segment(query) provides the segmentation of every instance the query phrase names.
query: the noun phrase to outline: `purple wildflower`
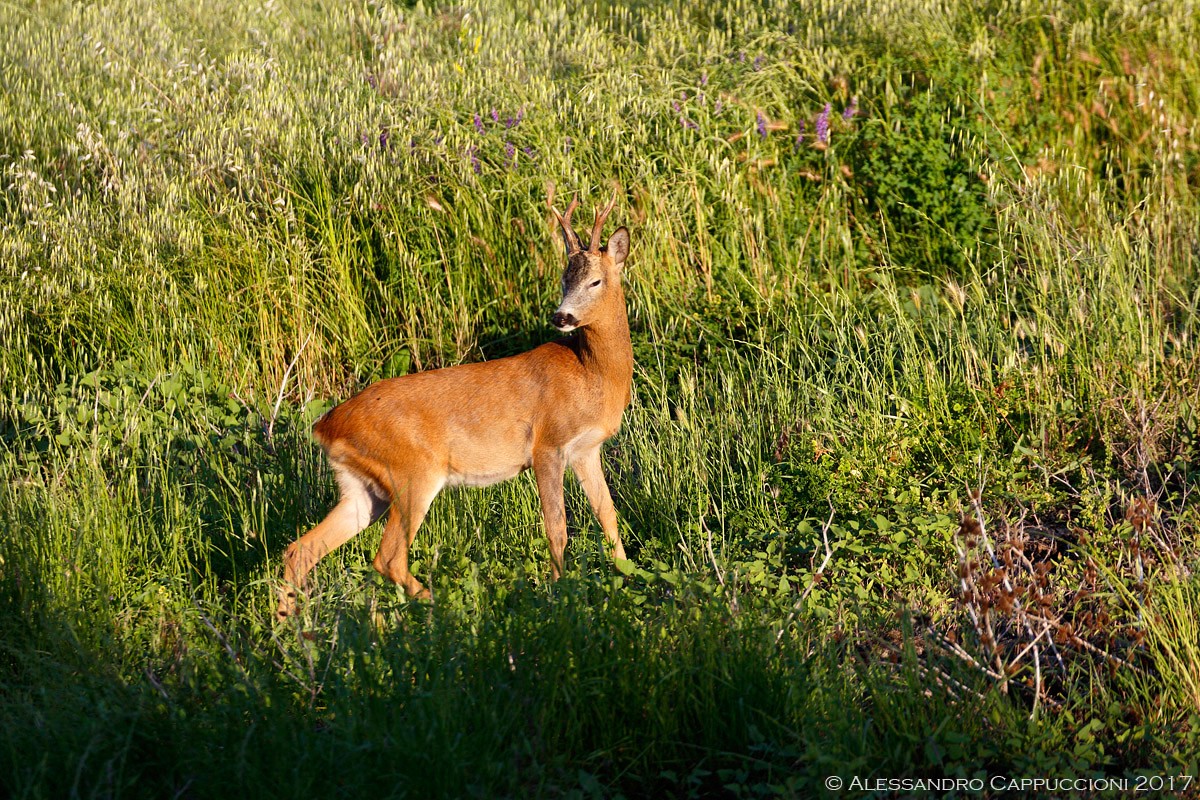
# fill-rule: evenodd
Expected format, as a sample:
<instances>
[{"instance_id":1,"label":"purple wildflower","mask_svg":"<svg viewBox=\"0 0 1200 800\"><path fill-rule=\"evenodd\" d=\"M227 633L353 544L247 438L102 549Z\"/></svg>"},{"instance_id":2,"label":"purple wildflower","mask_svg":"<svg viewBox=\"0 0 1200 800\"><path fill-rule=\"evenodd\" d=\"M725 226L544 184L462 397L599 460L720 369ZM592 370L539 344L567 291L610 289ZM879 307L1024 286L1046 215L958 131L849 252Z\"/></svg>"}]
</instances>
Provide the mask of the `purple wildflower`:
<instances>
[{"instance_id":1,"label":"purple wildflower","mask_svg":"<svg viewBox=\"0 0 1200 800\"><path fill-rule=\"evenodd\" d=\"M510 130L517 124L515 119L511 115L507 117L506 116L505 125L506 130Z\"/></svg>"},{"instance_id":2,"label":"purple wildflower","mask_svg":"<svg viewBox=\"0 0 1200 800\"><path fill-rule=\"evenodd\" d=\"M754 59L753 66L754 71L760 71L762 67L764 60L764 55L759 55Z\"/></svg>"},{"instance_id":3,"label":"purple wildflower","mask_svg":"<svg viewBox=\"0 0 1200 800\"><path fill-rule=\"evenodd\" d=\"M389 133L387 129L381 129L379 136L379 144L381 148L388 148Z\"/></svg>"},{"instance_id":4,"label":"purple wildflower","mask_svg":"<svg viewBox=\"0 0 1200 800\"><path fill-rule=\"evenodd\" d=\"M434 143L436 146L440 146L444 139L444 134L440 133L434 135Z\"/></svg>"},{"instance_id":5,"label":"purple wildflower","mask_svg":"<svg viewBox=\"0 0 1200 800\"><path fill-rule=\"evenodd\" d=\"M800 120L798 124L798 131L794 145L794 151L798 150L802 143L805 134L806 124L804 120Z\"/></svg>"},{"instance_id":6,"label":"purple wildflower","mask_svg":"<svg viewBox=\"0 0 1200 800\"><path fill-rule=\"evenodd\" d=\"M701 76L699 85L702 87L706 86L708 82L708 76L707 72L703 72Z\"/></svg>"},{"instance_id":7,"label":"purple wildflower","mask_svg":"<svg viewBox=\"0 0 1200 800\"><path fill-rule=\"evenodd\" d=\"M761 110L756 112L756 128L759 136L764 139L768 136L767 119Z\"/></svg>"},{"instance_id":8,"label":"purple wildflower","mask_svg":"<svg viewBox=\"0 0 1200 800\"><path fill-rule=\"evenodd\" d=\"M715 106L714 113L718 115L720 114L723 108L723 102L721 99L717 99Z\"/></svg>"},{"instance_id":9,"label":"purple wildflower","mask_svg":"<svg viewBox=\"0 0 1200 800\"><path fill-rule=\"evenodd\" d=\"M673 110L677 113L679 113L681 109L680 102L672 100L672 106Z\"/></svg>"},{"instance_id":10,"label":"purple wildflower","mask_svg":"<svg viewBox=\"0 0 1200 800\"><path fill-rule=\"evenodd\" d=\"M680 118L681 123L685 129L696 130L699 128L698 123L690 119L683 117Z\"/></svg>"},{"instance_id":11,"label":"purple wildflower","mask_svg":"<svg viewBox=\"0 0 1200 800\"><path fill-rule=\"evenodd\" d=\"M366 74L366 80L369 85L372 89L378 89L378 79L376 75L372 74Z\"/></svg>"},{"instance_id":12,"label":"purple wildflower","mask_svg":"<svg viewBox=\"0 0 1200 800\"><path fill-rule=\"evenodd\" d=\"M857 96L853 96L849 105L844 110L842 114L843 119L848 121L858 114L858 100Z\"/></svg>"},{"instance_id":13,"label":"purple wildflower","mask_svg":"<svg viewBox=\"0 0 1200 800\"><path fill-rule=\"evenodd\" d=\"M515 145L510 141L506 141L505 146L505 154L506 156L505 167L508 168L512 167L515 163L516 151Z\"/></svg>"},{"instance_id":14,"label":"purple wildflower","mask_svg":"<svg viewBox=\"0 0 1200 800\"><path fill-rule=\"evenodd\" d=\"M494 108L489 112L493 122L499 122L499 113L497 109Z\"/></svg>"},{"instance_id":15,"label":"purple wildflower","mask_svg":"<svg viewBox=\"0 0 1200 800\"><path fill-rule=\"evenodd\" d=\"M515 120L516 124L520 124L523 120L524 116L524 109L522 105L518 110Z\"/></svg>"},{"instance_id":16,"label":"purple wildflower","mask_svg":"<svg viewBox=\"0 0 1200 800\"><path fill-rule=\"evenodd\" d=\"M739 61L740 63L744 63L746 59L746 55L744 51L740 51L739 54Z\"/></svg>"},{"instance_id":17,"label":"purple wildflower","mask_svg":"<svg viewBox=\"0 0 1200 800\"><path fill-rule=\"evenodd\" d=\"M364 147L368 145L370 141L370 137L369 134L364 132L360 134L360 139L361 143Z\"/></svg>"},{"instance_id":18,"label":"purple wildflower","mask_svg":"<svg viewBox=\"0 0 1200 800\"><path fill-rule=\"evenodd\" d=\"M525 157L532 159L535 152L532 146L527 146L522 147L522 152L527 156Z\"/></svg>"},{"instance_id":19,"label":"purple wildflower","mask_svg":"<svg viewBox=\"0 0 1200 800\"><path fill-rule=\"evenodd\" d=\"M477 154L477 149L474 145L470 145L467 149L467 153L473 170L475 174L481 174L481 164Z\"/></svg>"},{"instance_id":20,"label":"purple wildflower","mask_svg":"<svg viewBox=\"0 0 1200 800\"><path fill-rule=\"evenodd\" d=\"M484 132L484 127L482 119L480 115L477 112L474 116L473 121L474 126L477 132L481 134Z\"/></svg>"},{"instance_id":21,"label":"purple wildflower","mask_svg":"<svg viewBox=\"0 0 1200 800\"><path fill-rule=\"evenodd\" d=\"M816 140L820 143L827 144L829 140L830 128L831 103L827 103L816 119L815 130Z\"/></svg>"}]
</instances>

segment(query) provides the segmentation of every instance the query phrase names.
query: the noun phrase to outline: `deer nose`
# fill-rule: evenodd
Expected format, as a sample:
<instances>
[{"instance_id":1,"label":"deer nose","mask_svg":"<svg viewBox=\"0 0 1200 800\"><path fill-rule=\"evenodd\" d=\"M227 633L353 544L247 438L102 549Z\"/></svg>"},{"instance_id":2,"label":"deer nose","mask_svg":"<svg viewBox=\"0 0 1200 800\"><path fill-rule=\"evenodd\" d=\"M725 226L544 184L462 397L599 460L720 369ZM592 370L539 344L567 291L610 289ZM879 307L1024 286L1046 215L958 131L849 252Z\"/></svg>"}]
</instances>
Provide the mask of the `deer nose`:
<instances>
[{"instance_id":1,"label":"deer nose","mask_svg":"<svg viewBox=\"0 0 1200 800\"><path fill-rule=\"evenodd\" d=\"M576 327L578 323L577 319L570 313L556 312L551 316L551 322L554 327L561 329L571 327Z\"/></svg>"}]
</instances>

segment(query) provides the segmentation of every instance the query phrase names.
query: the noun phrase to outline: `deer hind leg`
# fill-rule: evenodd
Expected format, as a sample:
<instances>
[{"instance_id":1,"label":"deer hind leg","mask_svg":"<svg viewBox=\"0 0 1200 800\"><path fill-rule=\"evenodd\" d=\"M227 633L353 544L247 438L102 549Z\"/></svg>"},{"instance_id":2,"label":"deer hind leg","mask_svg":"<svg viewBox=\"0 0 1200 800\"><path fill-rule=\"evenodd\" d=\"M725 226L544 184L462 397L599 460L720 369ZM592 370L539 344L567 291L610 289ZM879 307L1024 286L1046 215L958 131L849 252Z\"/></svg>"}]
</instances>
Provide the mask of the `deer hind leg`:
<instances>
[{"instance_id":1,"label":"deer hind leg","mask_svg":"<svg viewBox=\"0 0 1200 800\"><path fill-rule=\"evenodd\" d=\"M380 548L373 562L374 568L383 575L403 587L410 598L425 599L430 597L430 592L409 570L408 561L409 549L434 499L441 488L441 481L428 478L409 481L407 486L394 488L391 510L383 532Z\"/></svg>"},{"instance_id":2,"label":"deer hind leg","mask_svg":"<svg viewBox=\"0 0 1200 800\"><path fill-rule=\"evenodd\" d=\"M601 467L600 448L583 454L570 464L589 500L593 512L599 521L614 559L625 559L626 555L619 535L615 508Z\"/></svg>"},{"instance_id":3,"label":"deer hind leg","mask_svg":"<svg viewBox=\"0 0 1200 800\"><path fill-rule=\"evenodd\" d=\"M346 469L335 467L341 492L340 501L319 524L287 548L284 557L285 570L284 581L279 591L278 619L285 619L295 613L297 593L304 590L306 577L320 559L355 536L382 515L389 503L372 484Z\"/></svg>"},{"instance_id":4,"label":"deer hind leg","mask_svg":"<svg viewBox=\"0 0 1200 800\"><path fill-rule=\"evenodd\" d=\"M567 534L563 485L565 465L561 454L555 451L535 454L533 466L541 502L545 529L550 548L552 580L556 581L561 577L564 567L565 548L567 540Z\"/></svg>"}]
</instances>

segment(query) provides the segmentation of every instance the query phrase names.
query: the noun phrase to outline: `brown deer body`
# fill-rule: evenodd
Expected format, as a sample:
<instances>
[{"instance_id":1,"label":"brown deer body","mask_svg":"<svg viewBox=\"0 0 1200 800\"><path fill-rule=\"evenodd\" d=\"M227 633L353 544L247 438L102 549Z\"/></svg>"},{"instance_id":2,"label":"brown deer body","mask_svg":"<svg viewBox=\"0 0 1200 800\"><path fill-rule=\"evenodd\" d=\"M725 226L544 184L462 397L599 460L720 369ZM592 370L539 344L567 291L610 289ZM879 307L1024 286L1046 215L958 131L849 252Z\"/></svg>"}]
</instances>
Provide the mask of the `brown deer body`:
<instances>
[{"instance_id":1,"label":"brown deer body","mask_svg":"<svg viewBox=\"0 0 1200 800\"><path fill-rule=\"evenodd\" d=\"M570 466L582 485L616 559L625 557L612 501L601 467L600 446L618 430L624 409L630 403L633 357L620 273L629 248L628 230L619 227L603 248L599 244L601 229L617 196L598 215L586 250L569 222L577 202L573 201L564 216L553 210L566 244L568 263L562 278L563 299L551 320L556 328L571 335L512 357L430 371L377 382L327 413L314 427L314 435L325 450L340 486L341 500L322 522L286 549L285 582L280 591L278 618L293 614L308 573L323 556L352 538L388 510L388 514L374 567L413 597L427 597L428 591L408 568L408 550L436 494L447 485L483 486L506 480L529 468L534 469L550 551L552 578L561 576L567 535L563 489L565 467Z\"/></svg>"}]
</instances>

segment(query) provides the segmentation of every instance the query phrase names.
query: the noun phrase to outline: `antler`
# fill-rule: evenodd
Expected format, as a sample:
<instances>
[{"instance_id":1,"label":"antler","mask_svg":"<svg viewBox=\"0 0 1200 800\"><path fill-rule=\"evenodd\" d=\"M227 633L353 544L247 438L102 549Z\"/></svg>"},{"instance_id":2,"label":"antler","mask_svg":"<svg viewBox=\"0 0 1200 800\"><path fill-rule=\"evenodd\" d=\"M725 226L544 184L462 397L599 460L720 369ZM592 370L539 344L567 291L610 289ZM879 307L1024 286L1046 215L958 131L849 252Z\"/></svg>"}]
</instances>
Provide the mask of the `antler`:
<instances>
[{"instance_id":1,"label":"antler","mask_svg":"<svg viewBox=\"0 0 1200 800\"><path fill-rule=\"evenodd\" d=\"M578 205L578 199L575 195L567 208L566 213L562 215L551 205L551 210L561 227L568 255L581 251L582 249L581 241L571 226L571 215Z\"/></svg>"},{"instance_id":2,"label":"antler","mask_svg":"<svg viewBox=\"0 0 1200 800\"><path fill-rule=\"evenodd\" d=\"M604 223L615 206L618 196L618 190L615 185L611 199L604 209L598 212L591 233L589 251L594 253L599 252L600 239Z\"/></svg>"}]
</instances>

